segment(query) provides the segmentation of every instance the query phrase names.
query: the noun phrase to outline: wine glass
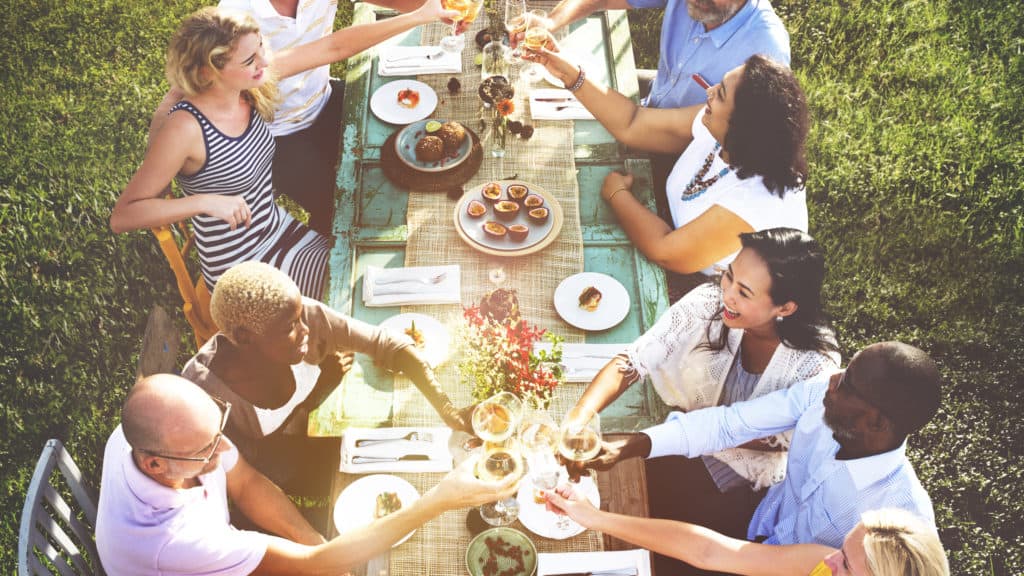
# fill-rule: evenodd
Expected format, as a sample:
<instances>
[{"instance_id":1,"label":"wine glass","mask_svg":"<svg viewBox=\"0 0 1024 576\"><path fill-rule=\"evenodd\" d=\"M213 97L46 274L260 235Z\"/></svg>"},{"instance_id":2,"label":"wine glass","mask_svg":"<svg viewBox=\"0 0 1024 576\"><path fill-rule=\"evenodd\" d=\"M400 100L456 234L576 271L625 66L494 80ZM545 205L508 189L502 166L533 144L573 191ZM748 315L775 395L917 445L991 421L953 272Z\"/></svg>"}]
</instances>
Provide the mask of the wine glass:
<instances>
[{"instance_id":1,"label":"wine glass","mask_svg":"<svg viewBox=\"0 0 1024 576\"><path fill-rule=\"evenodd\" d=\"M576 406L569 410L560 428L559 437L559 452L568 461L584 463L597 456L601 449L600 419L598 414L590 408Z\"/></svg>"},{"instance_id":2,"label":"wine glass","mask_svg":"<svg viewBox=\"0 0 1024 576\"><path fill-rule=\"evenodd\" d=\"M470 24L475 20L483 4L483 0L442 0L442 7L449 10L455 10L460 14L451 20L454 20L449 27L449 31L448 35L442 38L440 42L441 48L450 53L461 53L465 46L465 35L457 33L460 22Z\"/></svg>"},{"instance_id":3,"label":"wine glass","mask_svg":"<svg viewBox=\"0 0 1024 576\"><path fill-rule=\"evenodd\" d=\"M519 436L524 456L528 465L528 470L533 488L534 503L544 504L546 499L540 494L540 490L552 490L557 487L561 466L556 457L559 440L559 430L553 419L546 412L535 412L525 418L520 427ZM570 526L568 516L557 514L556 527L560 530L566 530Z\"/></svg>"},{"instance_id":4,"label":"wine glass","mask_svg":"<svg viewBox=\"0 0 1024 576\"><path fill-rule=\"evenodd\" d=\"M543 10L535 9L528 12L526 18L526 28L523 43L523 47L527 50L539 52L545 44L549 33L544 23L547 19L547 12ZM524 68L523 74L529 82L533 82L541 78L543 66L535 62Z\"/></svg>"},{"instance_id":5,"label":"wine glass","mask_svg":"<svg viewBox=\"0 0 1024 576\"><path fill-rule=\"evenodd\" d=\"M477 464L476 473L479 478L486 481L500 481L509 476L518 476L523 474L524 468L522 455L516 438L510 437L501 442L485 444L484 454ZM493 526L506 526L513 523L517 519L519 511L519 503L515 497L511 496L479 507L480 516L484 521Z\"/></svg>"},{"instance_id":6,"label":"wine glass","mask_svg":"<svg viewBox=\"0 0 1024 576\"><path fill-rule=\"evenodd\" d=\"M474 410L472 418L472 427L477 436L488 443L500 443L512 436L515 432L523 412L523 405L521 400L513 394L508 392L500 392L481 402Z\"/></svg>"},{"instance_id":7,"label":"wine glass","mask_svg":"<svg viewBox=\"0 0 1024 576\"><path fill-rule=\"evenodd\" d=\"M510 44L515 44L513 54L517 59L522 55L522 51L519 46L513 39L519 34L525 33L527 12L525 0L506 0L504 16L504 25L509 35Z\"/></svg>"}]
</instances>

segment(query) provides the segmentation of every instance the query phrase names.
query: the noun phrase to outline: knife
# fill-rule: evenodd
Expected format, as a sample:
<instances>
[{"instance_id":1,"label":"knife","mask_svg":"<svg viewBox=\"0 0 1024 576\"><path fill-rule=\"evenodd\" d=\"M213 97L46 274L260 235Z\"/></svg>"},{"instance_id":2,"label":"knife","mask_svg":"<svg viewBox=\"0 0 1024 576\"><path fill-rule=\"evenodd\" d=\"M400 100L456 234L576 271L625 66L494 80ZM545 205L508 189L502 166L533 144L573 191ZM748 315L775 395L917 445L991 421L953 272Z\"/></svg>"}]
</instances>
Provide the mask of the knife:
<instances>
[{"instance_id":1,"label":"knife","mask_svg":"<svg viewBox=\"0 0 1024 576\"><path fill-rule=\"evenodd\" d=\"M426 454L408 454L398 457L370 456L353 456L351 460L352 464L369 463L398 462L399 461L428 461L432 458Z\"/></svg>"},{"instance_id":2,"label":"knife","mask_svg":"<svg viewBox=\"0 0 1024 576\"><path fill-rule=\"evenodd\" d=\"M606 570L597 570L585 572L560 573L548 574L544 576L637 576L637 569L634 565L633 567L622 568Z\"/></svg>"},{"instance_id":3,"label":"knife","mask_svg":"<svg viewBox=\"0 0 1024 576\"><path fill-rule=\"evenodd\" d=\"M562 102L573 102L577 100L573 97L553 97L549 98L535 98L534 101L541 102L555 102L553 103Z\"/></svg>"}]
</instances>

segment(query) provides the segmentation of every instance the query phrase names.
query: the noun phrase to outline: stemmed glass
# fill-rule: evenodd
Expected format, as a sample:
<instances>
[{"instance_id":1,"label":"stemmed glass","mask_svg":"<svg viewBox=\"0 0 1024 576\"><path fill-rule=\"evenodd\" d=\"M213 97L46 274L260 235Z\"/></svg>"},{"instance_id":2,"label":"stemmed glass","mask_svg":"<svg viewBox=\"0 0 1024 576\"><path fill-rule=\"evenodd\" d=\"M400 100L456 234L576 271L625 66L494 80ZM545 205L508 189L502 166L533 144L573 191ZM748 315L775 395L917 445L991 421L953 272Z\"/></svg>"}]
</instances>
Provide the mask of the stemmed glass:
<instances>
[{"instance_id":1,"label":"stemmed glass","mask_svg":"<svg viewBox=\"0 0 1024 576\"><path fill-rule=\"evenodd\" d=\"M559 434L559 452L568 461L584 463L597 456L601 448L600 418L596 412L588 408L577 406L569 410L562 423Z\"/></svg>"},{"instance_id":2,"label":"stemmed glass","mask_svg":"<svg viewBox=\"0 0 1024 576\"><path fill-rule=\"evenodd\" d=\"M476 473L481 479L494 481L503 479L511 475L521 475L523 471L523 462L518 440L514 436L523 413L523 404L513 393L501 392L481 402L474 411L472 419L473 430L484 442L484 454L478 463ZM519 506L515 496L496 501L479 507L480 517L489 524L496 526L510 525L518 516Z\"/></svg>"},{"instance_id":3,"label":"stemmed glass","mask_svg":"<svg viewBox=\"0 0 1024 576\"><path fill-rule=\"evenodd\" d=\"M454 53L462 52L465 46L465 35L457 33L460 21L467 25L473 22L479 13L483 4L483 0L442 0L442 5L445 9L458 11L460 15L452 19L453 21L449 28L448 35L442 38L440 42L440 47L447 52Z\"/></svg>"},{"instance_id":4,"label":"stemmed glass","mask_svg":"<svg viewBox=\"0 0 1024 576\"><path fill-rule=\"evenodd\" d=\"M533 487L533 498L536 503L542 504L546 501L540 494L540 490L552 490L557 487L561 466L556 457L559 440L559 430L553 419L546 412L535 412L525 418L520 428L519 437ZM569 529L569 519L564 515L557 515L556 527L561 530Z\"/></svg>"},{"instance_id":5,"label":"stemmed glass","mask_svg":"<svg viewBox=\"0 0 1024 576\"><path fill-rule=\"evenodd\" d=\"M549 33L544 24L547 18L547 12L543 10L535 9L529 11L526 16L526 28L523 42L523 46L527 50L539 52L546 42ZM541 78L543 65L533 62L523 70L523 74L529 82L533 82Z\"/></svg>"},{"instance_id":6,"label":"stemmed glass","mask_svg":"<svg viewBox=\"0 0 1024 576\"><path fill-rule=\"evenodd\" d=\"M525 0L507 0L505 6L504 18L503 22L512 44L512 39L519 34L525 34L526 28L526 19L527 13ZM522 51L517 43L512 55L518 58L522 55Z\"/></svg>"}]
</instances>

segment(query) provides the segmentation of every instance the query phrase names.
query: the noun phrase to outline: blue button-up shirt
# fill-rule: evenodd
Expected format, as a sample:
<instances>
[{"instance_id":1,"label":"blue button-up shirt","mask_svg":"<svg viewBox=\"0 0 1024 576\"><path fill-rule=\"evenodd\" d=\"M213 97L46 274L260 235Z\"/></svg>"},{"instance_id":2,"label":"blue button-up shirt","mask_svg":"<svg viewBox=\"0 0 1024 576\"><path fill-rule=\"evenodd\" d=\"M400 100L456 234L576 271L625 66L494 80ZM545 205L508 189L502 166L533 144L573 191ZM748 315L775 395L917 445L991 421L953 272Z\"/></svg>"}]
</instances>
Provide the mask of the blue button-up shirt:
<instances>
[{"instance_id":1,"label":"blue button-up shirt","mask_svg":"<svg viewBox=\"0 0 1024 576\"><path fill-rule=\"evenodd\" d=\"M707 454L794 428L788 455L787 475L782 482L770 488L755 512L748 528L748 538L766 537L769 544L817 543L837 548L841 547L845 536L859 522L861 514L870 510L891 507L906 509L929 522L935 522L932 504L905 455L905 444L889 452L852 460L837 460L835 456L840 447L823 421L824 409L822 402L828 387L828 373L751 401L699 410L688 413L673 412L665 423L644 431L652 440L651 457L679 454L691 457Z\"/></svg>"},{"instance_id":2,"label":"blue button-up shirt","mask_svg":"<svg viewBox=\"0 0 1024 576\"><path fill-rule=\"evenodd\" d=\"M720 82L726 72L740 65L752 54L764 54L786 65L790 63L789 35L768 0L749 0L731 19L709 32L705 31L704 25L691 19L687 13L686 0L628 0L633 8L665 8L660 44L660 57L657 75L645 105L657 108L676 108L702 103L706 100L706 91L692 80L691 75L698 72L712 85Z\"/></svg>"}]
</instances>

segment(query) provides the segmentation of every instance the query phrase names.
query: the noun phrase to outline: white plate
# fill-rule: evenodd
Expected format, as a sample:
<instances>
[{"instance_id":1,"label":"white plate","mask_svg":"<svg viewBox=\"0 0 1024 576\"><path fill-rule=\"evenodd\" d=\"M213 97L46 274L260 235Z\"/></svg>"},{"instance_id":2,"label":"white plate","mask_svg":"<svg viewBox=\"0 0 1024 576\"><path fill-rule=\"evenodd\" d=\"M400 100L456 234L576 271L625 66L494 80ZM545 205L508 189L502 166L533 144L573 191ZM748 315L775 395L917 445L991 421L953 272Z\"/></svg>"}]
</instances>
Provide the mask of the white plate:
<instances>
[{"instance_id":1,"label":"white plate","mask_svg":"<svg viewBox=\"0 0 1024 576\"><path fill-rule=\"evenodd\" d=\"M379 327L388 330L412 341L411 337L405 334L405 330L411 327L412 322L416 322L416 328L422 332L424 337L424 348L419 349L421 356L432 368L436 368L448 358L449 350L450 336L446 328L437 320L429 316L418 313L404 313L391 317L380 323Z\"/></svg>"},{"instance_id":2,"label":"white plate","mask_svg":"<svg viewBox=\"0 0 1024 576\"><path fill-rule=\"evenodd\" d=\"M464 234L478 244L493 250L508 252L518 252L536 245L544 240L551 232L554 226L555 201L545 192L535 185L516 180L496 181L502 186L501 201L512 200L507 191L510 185L526 186L531 194L537 195L544 199L544 203L538 207L546 207L549 211L548 218L540 223L532 221L527 214L529 209L519 201L521 209L511 221L500 220L495 214L494 205L482 196L482 190L486 183L473 188L462 197L456 210L457 222ZM529 231L525 240L516 243L508 237L494 238L483 232L483 224L488 221L495 221L507 226L521 224L528 226ZM481 201L487 209L486 215L476 218L469 216L467 209L471 200Z\"/></svg>"},{"instance_id":3,"label":"white plate","mask_svg":"<svg viewBox=\"0 0 1024 576\"><path fill-rule=\"evenodd\" d=\"M564 279L556 289L554 295L554 306L559 315L568 323L583 330L596 331L608 329L620 323L628 314L630 307L630 297L624 286L614 278L605 274L592 272L584 272ZM596 311L587 311L579 307L579 296L590 285L601 291L602 297Z\"/></svg>"},{"instance_id":4,"label":"white plate","mask_svg":"<svg viewBox=\"0 0 1024 576\"><path fill-rule=\"evenodd\" d=\"M585 527L566 517L565 528L558 528L559 515L547 510L545 504L538 504L533 497L533 486L528 476L521 484L517 497L520 507L518 518L526 528L540 536L553 539L564 539L572 537L585 531ZM590 476L583 476L578 484L573 484L573 488L584 496L596 507L600 508L600 495L596 484ZM560 470L559 485L569 481L564 467Z\"/></svg>"},{"instance_id":5,"label":"white plate","mask_svg":"<svg viewBox=\"0 0 1024 576\"><path fill-rule=\"evenodd\" d=\"M402 125L426 118L433 112L437 105L438 99L436 92L427 84L414 80L404 79L390 82L377 89L371 97L370 106L373 113L381 120L388 123ZM407 108L397 103L397 94L404 89L410 89L418 91L421 99L414 108Z\"/></svg>"},{"instance_id":6,"label":"white plate","mask_svg":"<svg viewBox=\"0 0 1024 576\"><path fill-rule=\"evenodd\" d=\"M336 502L333 514L334 522L339 534L368 525L375 520L376 498L378 494L385 492L395 492L405 509L421 497L415 487L405 480L394 475L376 474L359 478L343 490ZM414 529L392 546L397 547L411 537L415 533Z\"/></svg>"}]
</instances>

